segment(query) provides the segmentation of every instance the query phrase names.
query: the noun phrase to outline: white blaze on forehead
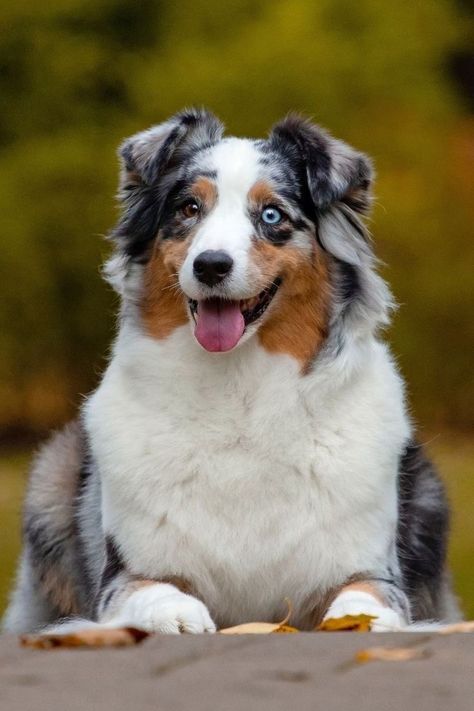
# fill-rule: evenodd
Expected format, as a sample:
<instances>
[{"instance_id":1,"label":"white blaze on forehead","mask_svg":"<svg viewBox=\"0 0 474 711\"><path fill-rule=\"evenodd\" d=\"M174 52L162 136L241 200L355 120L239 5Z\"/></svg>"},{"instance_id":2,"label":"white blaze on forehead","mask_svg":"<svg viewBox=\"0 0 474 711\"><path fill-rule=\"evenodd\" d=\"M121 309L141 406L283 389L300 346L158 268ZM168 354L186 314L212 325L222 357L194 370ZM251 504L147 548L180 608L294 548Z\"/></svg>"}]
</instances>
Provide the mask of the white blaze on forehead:
<instances>
[{"instance_id":1,"label":"white blaze on forehead","mask_svg":"<svg viewBox=\"0 0 474 711\"><path fill-rule=\"evenodd\" d=\"M217 182L219 197L225 198L232 196L240 196L245 202L249 190L258 179L259 169L259 153L253 141L247 139L229 138L222 141L213 148L210 155L211 166L217 173Z\"/></svg>"},{"instance_id":2,"label":"white blaze on forehead","mask_svg":"<svg viewBox=\"0 0 474 711\"><path fill-rule=\"evenodd\" d=\"M248 192L259 178L259 153L254 143L246 139L229 138L222 141L212 148L207 155L205 169L216 172L217 201L211 212L203 221L196 233L180 273L180 283L187 296L197 299L201 298L202 287L193 275L192 265L196 257L202 252L208 250L224 250L233 258L234 264L231 275L226 280L226 291L229 298L244 298L251 295L251 277L249 273L248 254L254 232L254 228L248 213Z\"/></svg>"}]
</instances>

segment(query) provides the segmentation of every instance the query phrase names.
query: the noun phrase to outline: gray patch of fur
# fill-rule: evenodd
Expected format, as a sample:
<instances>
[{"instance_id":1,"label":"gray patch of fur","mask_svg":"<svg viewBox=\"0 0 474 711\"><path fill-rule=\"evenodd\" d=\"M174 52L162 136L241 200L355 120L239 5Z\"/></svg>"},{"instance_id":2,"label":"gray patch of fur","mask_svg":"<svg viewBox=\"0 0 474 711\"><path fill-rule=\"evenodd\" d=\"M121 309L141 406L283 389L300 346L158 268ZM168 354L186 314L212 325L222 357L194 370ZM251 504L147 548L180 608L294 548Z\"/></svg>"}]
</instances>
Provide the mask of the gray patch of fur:
<instances>
[{"instance_id":1,"label":"gray patch of fur","mask_svg":"<svg viewBox=\"0 0 474 711\"><path fill-rule=\"evenodd\" d=\"M16 584L3 623L6 631L31 630L53 621L59 616L71 614L81 606L80 592L81 572L77 563L76 530L74 517L76 491L82 459L80 431L78 425L74 423L55 435L40 451L33 464L26 496L24 514L24 533L25 547Z\"/></svg>"}]
</instances>

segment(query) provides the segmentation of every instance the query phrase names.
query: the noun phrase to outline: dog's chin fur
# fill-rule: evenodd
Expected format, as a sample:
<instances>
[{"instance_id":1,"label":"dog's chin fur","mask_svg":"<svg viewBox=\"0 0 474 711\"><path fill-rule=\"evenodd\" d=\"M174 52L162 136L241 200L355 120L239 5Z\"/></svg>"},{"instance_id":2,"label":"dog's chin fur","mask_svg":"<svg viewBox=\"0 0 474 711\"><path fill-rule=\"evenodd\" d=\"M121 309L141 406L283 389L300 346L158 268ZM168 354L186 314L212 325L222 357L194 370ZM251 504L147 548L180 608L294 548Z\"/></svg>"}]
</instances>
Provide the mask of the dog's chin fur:
<instances>
[{"instance_id":1,"label":"dog's chin fur","mask_svg":"<svg viewBox=\"0 0 474 711\"><path fill-rule=\"evenodd\" d=\"M362 217L370 202L371 167L368 159L309 123L293 117L276 126L267 141L222 139L222 125L206 112L187 112L124 143L121 194L125 211L113 235L117 249L107 266L107 277L123 298L119 330L102 383L85 403L80 423L48 444L34 466L26 504L25 546L17 587L4 623L9 631L33 629L74 614L113 625L130 624L150 630L203 632L252 620L279 620L291 600L292 624L309 630L327 614L375 614L379 629L400 629L412 621L454 619L458 614L445 572L447 511L441 483L413 439L402 380L388 349L377 337L393 306L391 294L379 275ZM224 353L209 353L197 343L187 298L220 294L236 300L263 290L278 273L282 283L264 314L248 326L235 347ZM192 261L206 249L227 249L234 261L231 274L213 293L196 282ZM168 202L183 184L201 195L202 220L187 223ZM285 204L289 219L275 232L258 222L263 203L273 200Z\"/></svg>"}]
</instances>

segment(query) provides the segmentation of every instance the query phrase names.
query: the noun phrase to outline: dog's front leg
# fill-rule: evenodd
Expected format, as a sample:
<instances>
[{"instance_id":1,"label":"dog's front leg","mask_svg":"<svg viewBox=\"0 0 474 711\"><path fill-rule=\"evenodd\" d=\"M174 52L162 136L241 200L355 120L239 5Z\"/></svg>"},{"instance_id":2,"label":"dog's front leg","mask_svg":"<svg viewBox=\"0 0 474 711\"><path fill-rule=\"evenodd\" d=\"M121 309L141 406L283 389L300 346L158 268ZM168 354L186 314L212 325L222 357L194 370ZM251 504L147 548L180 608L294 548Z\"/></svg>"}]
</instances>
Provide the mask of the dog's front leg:
<instances>
[{"instance_id":1,"label":"dog's front leg","mask_svg":"<svg viewBox=\"0 0 474 711\"><path fill-rule=\"evenodd\" d=\"M215 632L216 628L205 605L190 592L189 587L184 581L175 577L159 581L138 578L129 574L112 538L106 537L106 560L96 605L96 618L99 623L108 623L114 626L127 626L136 627L151 632L178 634L182 632L193 633Z\"/></svg>"},{"instance_id":2,"label":"dog's front leg","mask_svg":"<svg viewBox=\"0 0 474 711\"><path fill-rule=\"evenodd\" d=\"M396 582L388 578L369 577L356 580L345 585L339 590L329 607L323 619L340 618L349 615L356 615L365 614L375 617L372 623L372 630L377 632L398 631L402 630L410 621L409 603L405 594Z\"/></svg>"}]
</instances>

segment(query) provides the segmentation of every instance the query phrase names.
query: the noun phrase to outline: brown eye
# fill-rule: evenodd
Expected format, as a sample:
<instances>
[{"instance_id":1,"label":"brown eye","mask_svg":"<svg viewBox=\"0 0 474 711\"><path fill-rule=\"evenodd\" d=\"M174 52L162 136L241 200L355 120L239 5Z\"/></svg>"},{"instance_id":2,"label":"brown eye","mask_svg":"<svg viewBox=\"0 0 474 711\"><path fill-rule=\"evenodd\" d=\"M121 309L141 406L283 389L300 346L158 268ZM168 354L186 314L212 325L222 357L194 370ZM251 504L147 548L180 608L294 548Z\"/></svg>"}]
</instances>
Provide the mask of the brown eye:
<instances>
[{"instance_id":1,"label":"brown eye","mask_svg":"<svg viewBox=\"0 0 474 711\"><path fill-rule=\"evenodd\" d=\"M187 218L193 218L199 213L200 209L198 203L194 200L190 200L181 206L180 211L183 216Z\"/></svg>"}]
</instances>

